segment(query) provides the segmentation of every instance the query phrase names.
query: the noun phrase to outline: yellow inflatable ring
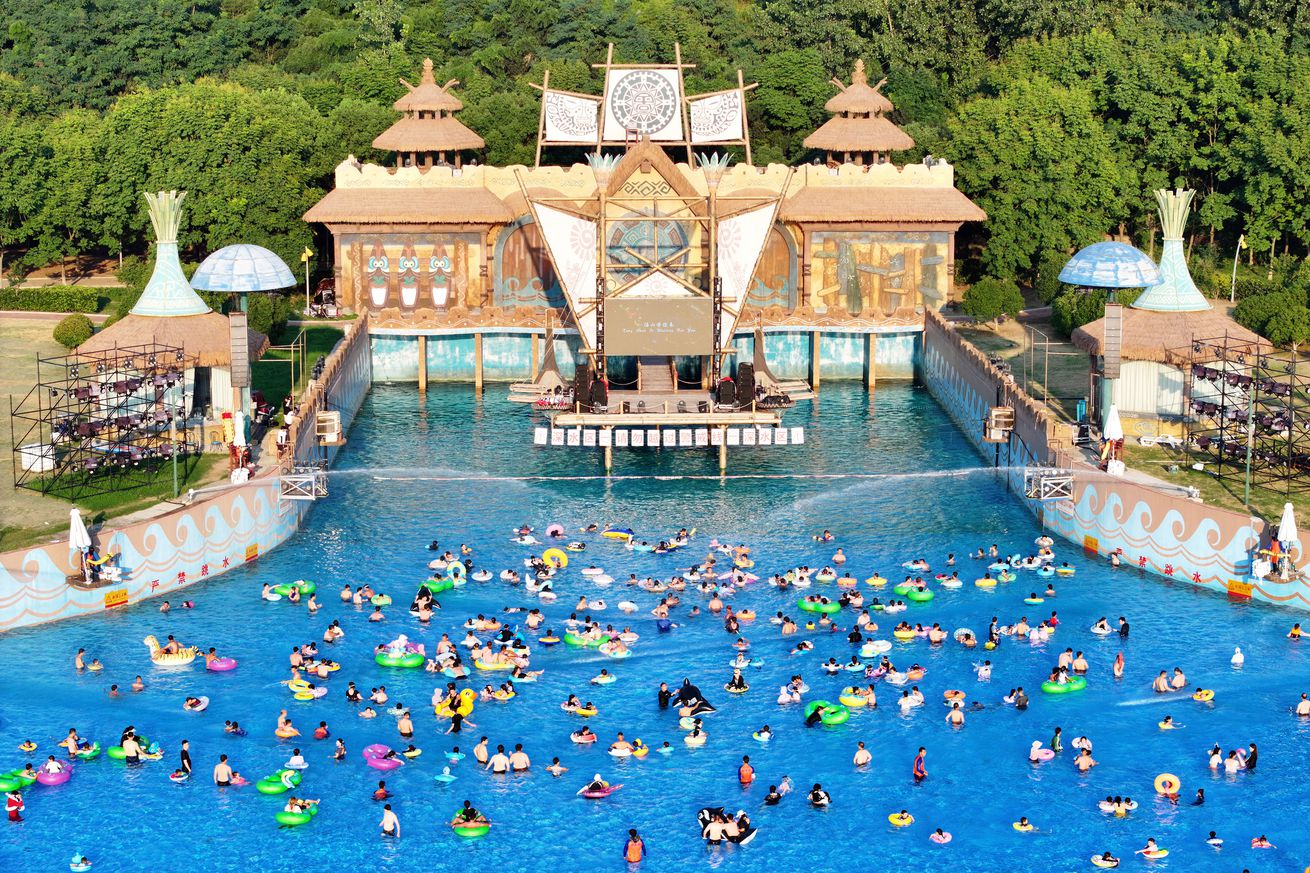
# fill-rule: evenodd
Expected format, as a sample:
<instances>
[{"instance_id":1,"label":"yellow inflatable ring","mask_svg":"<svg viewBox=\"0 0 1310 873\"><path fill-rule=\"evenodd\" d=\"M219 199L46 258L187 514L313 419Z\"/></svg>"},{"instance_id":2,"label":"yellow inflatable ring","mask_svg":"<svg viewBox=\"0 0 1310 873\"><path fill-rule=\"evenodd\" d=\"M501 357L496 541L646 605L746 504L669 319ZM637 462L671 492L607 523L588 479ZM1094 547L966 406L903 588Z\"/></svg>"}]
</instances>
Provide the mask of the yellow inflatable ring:
<instances>
[{"instance_id":1,"label":"yellow inflatable ring","mask_svg":"<svg viewBox=\"0 0 1310 873\"><path fill-rule=\"evenodd\" d=\"M565 552L557 548L552 548L545 551L542 555L543 560L556 569L563 569L567 567L568 563L568 557Z\"/></svg>"},{"instance_id":2,"label":"yellow inflatable ring","mask_svg":"<svg viewBox=\"0 0 1310 873\"><path fill-rule=\"evenodd\" d=\"M297 691L293 694L293 698L298 701L309 701L314 699L313 694L308 691Z\"/></svg>"},{"instance_id":3,"label":"yellow inflatable ring","mask_svg":"<svg viewBox=\"0 0 1310 873\"><path fill-rule=\"evenodd\" d=\"M281 738L291 738L299 735L299 731L293 728L279 728L275 730L275 735Z\"/></svg>"},{"instance_id":4,"label":"yellow inflatable ring","mask_svg":"<svg viewBox=\"0 0 1310 873\"><path fill-rule=\"evenodd\" d=\"M492 693L493 698L498 701L507 701L515 697L517 693L500 690L498 690Z\"/></svg>"},{"instance_id":5,"label":"yellow inflatable ring","mask_svg":"<svg viewBox=\"0 0 1310 873\"><path fill-rule=\"evenodd\" d=\"M573 710L573 714L584 717L591 717L598 714L598 709L594 707L588 708L583 707Z\"/></svg>"},{"instance_id":6,"label":"yellow inflatable ring","mask_svg":"<svg viewBox=\"0 0 1310 873\"><path fill-rule=\"evenodd\" d=\"M886 585L888 580L886 578L876 575L874 575L865 580L866 584L872 587L880 588Z\"/></svg>"},{"instance_id":7,"label":"yellow inflatable ring","mask_svg":"<svg viewBox=\"0 0 1310 873\"><path fill-rule=\"evenodd\" d=\"M989 578L980 578L975 580L974 585L980 588L994 588L997 583L995 579Z\"/></svg>"},{"instance_id":8,"label":"yellow inflatable ring","mask_svg":"<svg viewBox=\"0 0 1310 873\"><path fill-rule=\"evenodd\" d=\"M945 701L965 700L967 694L961 690L955 689L948 689L943 694Z\"/></svg>"},{"instance_id":9,"label":"yellow inflatable ring","mask_svg":"<svg viewBox=\"0 0 1310 873\"><path fill-rule=\"evenodd\" d=\"M867 699L854 693L855 689L851 686L843 689L838 701L843 705L849 708L862 708L867 706Z\"/></svg>"},{"instance_id":10,"label":"yellow inflatable ring","mask_svg":"<svg viewBox=\"0 0 1310 873\"><path fill-rule=\"evenodd\" d=\"M1192 695L1192 699L1199 702L1207 702L1214 699L1214 691L1209 689L1200 689Z\"/></svg>"},{"instance_id":11,"label":"yellow inflatable ring","mask_svg":"<svg viewBox=\"0 0 1310 873\"><path fill-rule=\"evenodd\" d=\"M1155 778L1154 787L1157 792L1162 795L1166 795L1177 794L1181 788L1181 782L1177 776L1169 773L1162 773Z\"/></svg>"},{"instance_id":12,"label":"yellow inflatable ring","mask_svg":"<svg viewBox=\"0 0 1310 873\"><path fill-rule=\"evenodd\" d=\"M915 639L915 632L912 630L894 630L893 635L897 640L904 641Z\"/></svg>"},{"instance_id":13,"label":"yellow inflatable ring","mask_svg":"<svg viewBox=\"0 0 1310 873\"><path fill-rule=\"evenodd\" d=\"M1035 827L1030 823L1026 824L1022 824L1016 821L1012 823L1013 829L1020 832L1031 832Z\"/></svg>"},{"instance_id":14,"label":"yellow inflatable ring","mask_svg":"<svg viewBox=\"0 0 1310 873\"><path fill-rule=\"evenodd\" d=\"M755 567L755 562L748 558L741 558L734 561L734 565L738 568L743 569L749 569Z\"/></svg>"},{"instance_id":15,"label":"yellow inflatable ring","mask_svg":"<svg viewBox=\"0 0 1310 873\"><path fill-rule=\"evenodd\" d=\"M914 823L914 817L907 813L893 813L888 816L888 820L894 827L906 827Z\"/></svg>"}]
</instances>

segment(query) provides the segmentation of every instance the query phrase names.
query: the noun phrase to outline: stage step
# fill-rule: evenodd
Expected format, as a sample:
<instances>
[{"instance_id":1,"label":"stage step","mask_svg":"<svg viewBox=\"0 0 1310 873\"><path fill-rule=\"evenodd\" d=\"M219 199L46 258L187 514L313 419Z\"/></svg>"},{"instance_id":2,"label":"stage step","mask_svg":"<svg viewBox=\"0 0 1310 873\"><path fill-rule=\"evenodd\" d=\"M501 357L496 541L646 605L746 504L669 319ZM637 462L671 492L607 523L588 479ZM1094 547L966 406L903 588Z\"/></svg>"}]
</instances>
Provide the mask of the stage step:
<instances>
[{"instance_id":1,"label":"stage step","mask_svg":"<svg viewBox=\"0 0 1310 873\"><path fill-rule=\"evenodd\" d=\"M643 393L672 393L678 391L674 376L672 356L643 356L638 358L638 390Z\"/></svg>"}]
</instances>

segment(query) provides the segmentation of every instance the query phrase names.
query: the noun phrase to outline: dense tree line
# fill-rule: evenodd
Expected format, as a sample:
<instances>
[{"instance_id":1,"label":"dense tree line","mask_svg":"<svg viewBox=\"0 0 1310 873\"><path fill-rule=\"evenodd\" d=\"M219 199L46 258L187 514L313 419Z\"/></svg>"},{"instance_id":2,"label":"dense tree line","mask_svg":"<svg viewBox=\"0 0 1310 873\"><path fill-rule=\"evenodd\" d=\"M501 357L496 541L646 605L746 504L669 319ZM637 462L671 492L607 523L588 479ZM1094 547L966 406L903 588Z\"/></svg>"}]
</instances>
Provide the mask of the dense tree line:
<instances>
[{"instance_id":1,"label":"dense tree line","mask_svg":"<svg viewBox=\"0 0 1310 873\"><path fill-rule=\"evenodd\" d=\"M395 118L390 105L427 56L436 62L439 80L459 78L464 121L487 140L485 160L500 164L531 161L538 97L527 85L549 67L559 88L596 92L601 84L591 65L612 41L621 60L671 60L672 44L681 42L693 92L730 86L739 67L760 86L749 103L757 162L810 160L800 141L824 120L830 76L847 77L856 57L884 76L900 122L919 144L907 161L931 152L955 163L958 184L987 210L991 220L964 239L963 275L1050 285L1050 270L1071 249L1116 233L1149 248L1159 244L1151 188L1183 184L1199 190L1188 240L1198 280L1210 290L1227 290L1224 264L1240 233L1252 244L1246 257L1305 256L1310 239L1310 7L1298 0L1171 0L1151 5L1103 0L191 0L7 0L7 29L0 34L0 255L20 269L87 252L143 252L150 236L140 191L176 187L190 190L182 241L193 255L239 239L267 245L292 260L311 236L298 217L330 184L331 169L348 153L377 160L368 143Z\"/></svg>"}]
</instances>

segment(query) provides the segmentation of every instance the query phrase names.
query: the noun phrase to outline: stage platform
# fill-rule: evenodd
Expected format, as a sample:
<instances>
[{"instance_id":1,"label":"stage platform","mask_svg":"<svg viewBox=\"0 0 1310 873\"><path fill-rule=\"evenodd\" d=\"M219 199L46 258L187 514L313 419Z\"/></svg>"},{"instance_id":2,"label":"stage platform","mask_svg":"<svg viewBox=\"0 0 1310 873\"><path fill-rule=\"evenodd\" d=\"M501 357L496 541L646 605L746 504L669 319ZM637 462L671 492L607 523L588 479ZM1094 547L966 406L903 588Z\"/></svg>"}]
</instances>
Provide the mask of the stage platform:
<instances>
[{"instance_id":1,"label":"stage platform","mask_svg":"<svg viewBox=\"0 0 1310 873\"><path fill-rule=\"evenodd\" d=\"M669 426L686 427L777 426L781 420L782 409L747 409L717 412L710 406L708 411L699 411L699 403L707 401L707 392L673 392L657 394L631 391L611 391L609 397L608 411L603 413L562 410L551 414L554 427L588 426L596 427ZM638 411L638 402L644 402L644 411ZM683 402L686 411L679 411L678 402Z\"/></svg>"}]
</instances>

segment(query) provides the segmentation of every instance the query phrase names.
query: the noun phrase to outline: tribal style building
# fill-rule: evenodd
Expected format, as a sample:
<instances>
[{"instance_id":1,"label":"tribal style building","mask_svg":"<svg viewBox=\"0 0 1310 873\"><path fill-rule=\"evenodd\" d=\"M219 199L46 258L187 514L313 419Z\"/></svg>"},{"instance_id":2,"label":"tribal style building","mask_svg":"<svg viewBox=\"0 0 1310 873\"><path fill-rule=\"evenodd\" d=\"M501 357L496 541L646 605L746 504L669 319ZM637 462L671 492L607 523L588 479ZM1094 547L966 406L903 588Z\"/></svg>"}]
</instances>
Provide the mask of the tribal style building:
<instances>
[{"instance_id":1,"label":"tribal style building","mask_svg":"<svg viewBox=\"0 0 1310 873\"><path fill-rule=\"evenodd\" d=\"M738 73L738 87L712 94L686 95L680 51L674 64L616 64L610 49L601 96L559 91L543 80L536 166L491 167L473 160L484 141L454 117L463 105L425 62L421 81L394 105L403 116L373 144L396 154L395 166L364 164L350 156L335 169L335 188L305 215L330 230L338 301L369 316L377 353L397 355L396 378L425 378L432 353L422 336L475 341L481 378L484 334L529 336L555 324L564 357L589 358L603 372L605 352L640 354L649 344L603 350L594 326L597 316L635 316L635 300L684 300L680 310L713 340L700 357L722 361L761 325L784 358L809 353L813 371L821 338L830 345L835 376L852 369L906 376L925 309L938 309L953 292L955 234L964 222L985 220L984 212L955 188L951 164L930 158L902 167L891 162L892 153L912 148L914 142L889 119L893 104L866 78L862 62L826 107L834 116L804 142L828 159L798 166L752 164L746 105L751 88ZM493 354L488 378L523 378L519 351ZM589 163L553 167L546 159L561 147L590 152ZM745 154L745 161L730 166L726 150ZM886 337L885 357L871 337Z\"/></svg>"}]
</instances>

